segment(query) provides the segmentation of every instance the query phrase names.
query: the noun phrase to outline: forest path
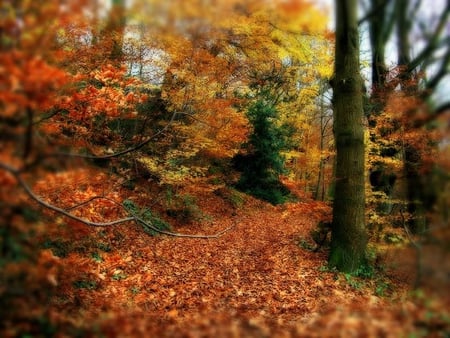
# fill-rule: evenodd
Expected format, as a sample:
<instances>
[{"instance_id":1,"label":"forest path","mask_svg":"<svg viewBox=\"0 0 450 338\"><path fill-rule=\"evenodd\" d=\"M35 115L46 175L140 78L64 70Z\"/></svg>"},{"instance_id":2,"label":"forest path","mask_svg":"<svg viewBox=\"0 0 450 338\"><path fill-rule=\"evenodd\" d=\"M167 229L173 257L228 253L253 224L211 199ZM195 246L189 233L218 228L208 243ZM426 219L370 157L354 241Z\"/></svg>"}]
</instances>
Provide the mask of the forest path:
<instances>
[{"instance_id":1,"label":"forest path","mask_svg":"<svg viewBox=\"0 0 450 338\"><path fill-rule=\"evenodd\" d=\"M112 336L136 337L147 336L170 337L320 337L339 328L347 336L355 332L365 332L367 336L385 335L390 325L385 321L394 320L380 310L388 306L388 300L374 296L370 285L351 285L342 276L326 271L326 252L313 252L303 247L309 240L309 232L324 213L323 205L311 200L276 207L251 198L231 213L227 204L206 190L202 196L195 196L207 215L204 221L179 227L176 231L194 233L213 233L233 226L219 238L209 239L180 238L163 236L148 237L136 226L116 229L111 240L114 251L102 255L104 260L91 270L101 279L99 288L94 291L78 290L84 318L88 312L95 318L105 318L101 328ZM395 324L398 328L394 330L394 338L402 326ZM114 314L112 318L104 313Z\"/></svg>"}]
</instances>

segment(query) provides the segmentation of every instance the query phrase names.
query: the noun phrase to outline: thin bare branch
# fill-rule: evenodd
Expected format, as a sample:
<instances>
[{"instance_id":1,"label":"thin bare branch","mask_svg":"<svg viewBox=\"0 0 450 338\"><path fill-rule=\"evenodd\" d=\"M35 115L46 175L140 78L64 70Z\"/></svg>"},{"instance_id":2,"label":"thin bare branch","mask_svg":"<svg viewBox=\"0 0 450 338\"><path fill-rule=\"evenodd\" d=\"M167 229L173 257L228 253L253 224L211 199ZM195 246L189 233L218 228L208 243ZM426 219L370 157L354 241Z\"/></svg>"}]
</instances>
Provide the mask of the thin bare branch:
<instances>
[{"instance_id":1,"label":"thin bare branch","mask_svg":"<svg viewBox=\"0 0 450 338\"><path fill-rule=\"evenodd\" d=\"M128 217L108 222L93 222L80 217L74 215L64 209L51 204L45 201L35 194L31 188L21 176L20 171L4 163L0 162L0 168L1 168L13 175L19 184L32 199L40 205L48 209L56 212L65 216L69 218L83 223L90 226L99 227L103 227L115 225L123 223L134 220L134 217Z\"/></svg>"},{"instance_id":2,"label":"thin bare branch","mask_svg":"<svg viewBox=\"0 0 450 338\"><path fill-rule=\"evenodd\" d=\"M444 77L449 74L450 58L450 48L448 48L445 54L442 58L441 64L439 69L432 79L427 82L426 85L427 92L432 92L439 84Z\"/></svg>"},{"instance_id":3,"label":"thin bare branch","mask_svg":"<svg viewBox=\"0 0 450 338\"><path fill-rule=\"evenodd\" d=\"M428 43L424 49L412 60L408 66L408 73L413 71L428 58L429 58L439 46L439 39L442 33L447 27L448 19L450 15L450 1L447 1L447 4L440 17L433 34L430 38Z\"/></svg>"},{"instance_id":4,"label":"thin bare branch","mask_svg":"<svg viewBox=\"0 0 450 338\"><path fill-rule=\"evenodd\" d=\"M384 10L385 8L388 4L390 0L384 0L384 1L378 4L374 7L369 10L363 17L358 20L358 26L360 26L366 21L371 19L371 18L379 16L381 13L379 12L383 11L382 13L384 14Z\"/></svg>"},{"instance_id":5,"label":"thin bare branch","mask_svg":"<svg viewBox=\"0 0 450 338\"><path fill-rule=\"evenodd\" d=\"M53 117L63 112L63 109L56 109L55 107L54 111L53 111L37 120L32 122L32 125L36 125L41 123L52 118Z\"/></svg>"},{"instance_id":6,"label":"thin bare branch","mask_svg":"<svg viewBox=\"0 0 450 338\"><path fill-rule=\"evenodd\" d=\"M118 202L110 198L103 196L95 196L85 201L79 203L69 208L64 209L67 211L69 211L74 210L84 206L95 200L102 199L107 200L115 204L120 206L121 204Z\"/></svg>"},{"instance_id":7,"label":"thin bare branch","mask_svg":"<svg viewBox=\"0 0 450 338\"><path fill-rule=\"evenodd\" d=\"M59 156L80 158L98 160L106 160L119 157L129 153L131 153L140 149L149 143L154 139L168 130L173 123L177 115L181 115L182 113L175 112L172 115L170 120L167 125L166 125L161 129L143 141L134 146L118 152L112 154L104 155L87 155L74 153L58 152L51 154L46 155L46 157L50 157Z\"/></svg>"},{"instance_id":8,"label":"thin bare branch","mask_svg":"<svg viewBox=\"0 0 450 338\"><path fill-rule=\"evenodd\" d=\"M64 209L56 206L45 201L35 193L27 183L21 176L21 172L17 169L0 161L0 168L10 173L16 179L19 184L32 199L44 208L54 211L71 219L82 223L89 226L98 227L104 227L116 225L132 221L149 228L158 233L174 237L207 239L218 238L235 226L233 225L215 234L209 235L195 235L178 233L162 230L153 225L136 215L133 215L108 222L93 222L70 213L69 211L86 204L96 199L106 199L113 202L128 213L129 213L123 205L115 201L105 197L97 196L90 199L68 209Z\"/></svg>"},{"instance_id":9,"label":"thin bare branch","mask_svg":"<svg viewBox=\"0 0 450 338\"><path fill-rule=\"evenodd\" d=\"M204 235L188 234L178 233L162 230L157 228L151 224L141 218L137 216L134 216L135 221L142 224L143 225L149 227L150 229L159 233L174 237L192 238L205 239L209 239L218 238L220 237L231 229L236 225L234 224L227 228L215 234L209 235Z\"/></svg>"}]
</instances>

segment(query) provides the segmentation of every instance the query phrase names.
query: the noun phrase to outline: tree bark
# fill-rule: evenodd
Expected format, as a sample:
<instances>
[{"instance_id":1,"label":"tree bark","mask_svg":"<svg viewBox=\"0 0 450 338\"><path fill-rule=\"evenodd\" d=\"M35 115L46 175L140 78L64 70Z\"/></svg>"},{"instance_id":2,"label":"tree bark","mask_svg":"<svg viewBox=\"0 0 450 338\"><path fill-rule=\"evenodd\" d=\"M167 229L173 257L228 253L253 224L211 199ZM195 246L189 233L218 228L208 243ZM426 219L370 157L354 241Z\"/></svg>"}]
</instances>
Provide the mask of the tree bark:
<instances>
[{"instance_id":1,"label":"tree bark","mask_svg":"<svg viewBox=\"0 0 450 338\"><path fill-rule=\"evenodd\" d=\"M365 224L365 173L364 160L365 156L363 102L363 82L359 69L359 38L357 16L357 0L336 0L336 34L335 57L335 72L332 82L334 97L334 129L337 155L335 183L336 187L333 210L331 250L329 257L329 265L336 268L340 271L352 273L357 271L364 262L367 239Z\"/></svg>"}]
</instances>

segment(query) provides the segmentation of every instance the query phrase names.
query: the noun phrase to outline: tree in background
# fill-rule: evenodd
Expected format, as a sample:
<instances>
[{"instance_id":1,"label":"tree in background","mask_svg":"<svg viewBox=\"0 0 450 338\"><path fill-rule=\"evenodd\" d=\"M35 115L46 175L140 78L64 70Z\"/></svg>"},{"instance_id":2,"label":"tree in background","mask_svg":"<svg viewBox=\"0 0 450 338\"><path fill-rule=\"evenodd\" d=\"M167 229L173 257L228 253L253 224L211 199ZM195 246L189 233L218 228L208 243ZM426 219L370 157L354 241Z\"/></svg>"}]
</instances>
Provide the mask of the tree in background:
<instances>
[{"instance_id":1,"label":"tree in background","mask_svg":"<svg viewBox=\"0 0 450 338\"><path fill-rule=\"evenodd\" d=\"M357 0L346 0L344 1L336 1L336 34L335 57L335 73L332 79L334 111L334 128L336 147L336 154L335 193L333 205L333 214L331 248L329 255L329 265L345 272L356 272L364 262L367 242L365 224L365 165L363 98L363 81L359 71L359 37L357 19Z\"/></svg>"},{"instance_id":2,"label":"tree in background","mask_svg":"<svg viewBox=\"0 0 450 338\"><path fill-rule=\"evenodd\" d=\"M275 205L284 202L289 194L289 190L283 186L280 180L280 175L285 172L284 159L281 152L287 148L286 135L283 131L282 126L277 126L276 122L279 117L275 106L273 102L263 96L250 106L247 112L250 124L252 128L250 134L248 142L243 146L246 150L245 155L235 157L236 167L242 171L240 179L237 185L239 189L247 192L257 197L268 201Z\"/></svg>"},{"instance_id":3,"label":"tree in background","mask_svg":"<svg viewBox=\"0 0 450 338\"><path fill-rule=\"evenodd\" d=\"M440 181L439 185L446 184L442 172L446 170L444 160L439 165L439 152L436 146L439 142L438 122L439 116L447 111L445 102L436 103L438 89L448 75L448 67L450 59L449 38L445 29L450 10L448 1L439 5L443 8L439 13L435 12L422 11L424 3L420 1L387 0L372 0L365 4L369 7L361 23L368 22L371 46L372 88L368 110L371 132L371 146L369 163L371 183L376 195L375 199L383 201L377 211L385 215L392 212L393 203L389 201L394 190L398 202L406 199L406 208L401 205L397 210L405 209L410 227L415 233L422 233L426 228L426 213L434 208L438 200L444 198L437 190L434 181ZM395 38L397 59L393 66L389 66L385 51L389 42ZM421 42L412 44L413 39ZM402 213L399 218L404 219Z\"/></svg>"}]
</instances>

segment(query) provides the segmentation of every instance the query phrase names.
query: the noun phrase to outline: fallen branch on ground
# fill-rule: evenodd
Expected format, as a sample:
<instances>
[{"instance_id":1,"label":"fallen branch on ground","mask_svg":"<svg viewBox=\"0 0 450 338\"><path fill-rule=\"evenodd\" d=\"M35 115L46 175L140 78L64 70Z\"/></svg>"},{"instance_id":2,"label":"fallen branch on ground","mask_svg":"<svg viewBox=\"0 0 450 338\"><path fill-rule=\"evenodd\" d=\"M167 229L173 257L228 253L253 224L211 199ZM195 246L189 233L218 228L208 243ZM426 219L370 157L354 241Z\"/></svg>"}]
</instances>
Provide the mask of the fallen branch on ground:
<instances>
[{"instance_id":1,"label":"fallen branch on ground","mask_svg":"<svg viewBox=\"0 0 450 338\"><path fill-rule=\"evenodd\" d=\"M20 171L7 164L0 162L0 168L9 173L14 177L20 186L24 189L28 196L41 206L74 220L89 226L98 227L103 227L112 226L128 222L133 221L137 224L143 225L158 233L176 237L192 238L207 239L218 238L235 226L233 225L217 233L211 235L195 234L187 234L172 232L160 229L147 221L144 220L137 215L131 214L130 216L106 222L93 222L75 215L70 212L97 199L105 199L115 204L130 215L130 212L124 208L124 206L118 202L106 197L98 196L93 197L88 200L66 209L61 208L45 201L35 193L23 178Z\"/></svg>"}]
</instances>

